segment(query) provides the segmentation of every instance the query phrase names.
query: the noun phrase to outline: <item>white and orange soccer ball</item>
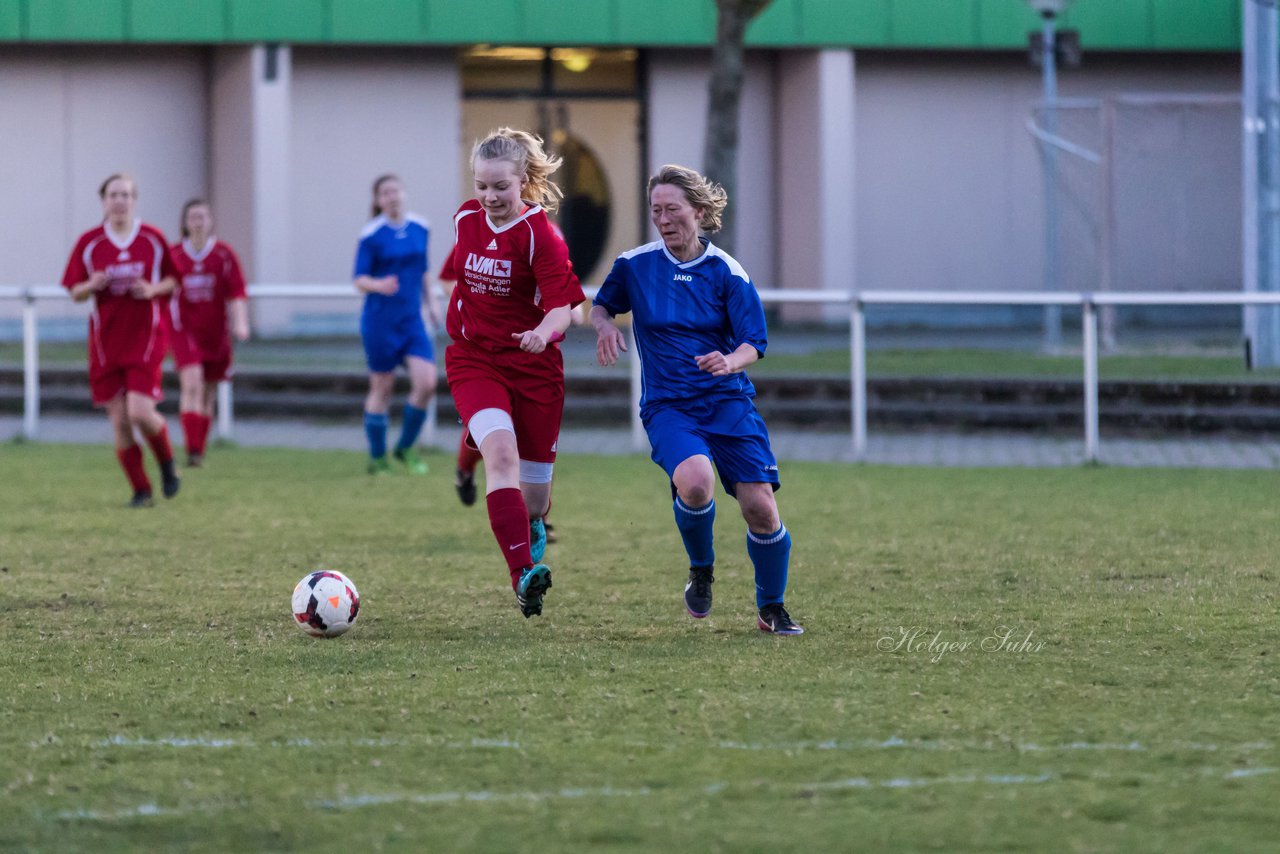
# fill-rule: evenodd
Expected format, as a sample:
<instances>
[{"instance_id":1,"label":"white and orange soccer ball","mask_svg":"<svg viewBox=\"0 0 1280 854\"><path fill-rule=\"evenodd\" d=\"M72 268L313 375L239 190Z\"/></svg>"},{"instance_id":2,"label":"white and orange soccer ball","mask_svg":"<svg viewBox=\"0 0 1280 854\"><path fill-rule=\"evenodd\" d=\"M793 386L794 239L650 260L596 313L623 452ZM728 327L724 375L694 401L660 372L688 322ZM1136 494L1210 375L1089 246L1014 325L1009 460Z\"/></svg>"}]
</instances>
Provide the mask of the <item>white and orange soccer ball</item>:
<instances>
[{"instance_id":1,"label":"white and orange soccer ball","mask_svg":"<svg viewBox=\"0 0 1280 854\"><path fill-rule=\"evenodd\" d=\"M357 619L360 608L360 598L354 583L342 573L332 570L320 570L308 574L295 587L292 596L292 609L297 625L308 634L319 637L336 637L348 631Z\"/></svg>"}]
</instances>

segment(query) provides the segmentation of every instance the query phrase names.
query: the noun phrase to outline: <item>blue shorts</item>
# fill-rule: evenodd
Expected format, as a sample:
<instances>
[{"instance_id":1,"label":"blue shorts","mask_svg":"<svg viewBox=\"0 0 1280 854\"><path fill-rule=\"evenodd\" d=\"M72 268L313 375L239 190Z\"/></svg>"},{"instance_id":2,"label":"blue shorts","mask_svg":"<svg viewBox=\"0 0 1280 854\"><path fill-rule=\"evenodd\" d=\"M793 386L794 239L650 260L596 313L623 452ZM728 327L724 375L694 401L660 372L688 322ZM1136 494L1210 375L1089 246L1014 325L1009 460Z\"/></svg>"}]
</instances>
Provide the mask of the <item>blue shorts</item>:
<instances>
[{"instance_id":1,"label":"blue shorts","mask_svg":"<svg viewBox=\"0 0 1280 854\"><path fill-rule=\"evenodd\" d=\"M414 356L430 362L435 362L433 345L420 313L391 325L362 316L361 335L369 371L376 373L390 373L404 363L407 357Z\"/></svg>"},{"instance_id":2,"label":"blue shorts","mask_svg":"<svg viewBox=\"0 0 1280 854\"><path fill-rule=\"evenodd\" d=\"M780 487L777 461L771 449L766 425L749 397L733 397L719 399L660 403L646 409L642 418L652 449L651 458L672 478L677 467L685 460L697 454L711 458L727 493L734 497L737 483L770 483L775 491Z\"/></svg>"}]
</instances>

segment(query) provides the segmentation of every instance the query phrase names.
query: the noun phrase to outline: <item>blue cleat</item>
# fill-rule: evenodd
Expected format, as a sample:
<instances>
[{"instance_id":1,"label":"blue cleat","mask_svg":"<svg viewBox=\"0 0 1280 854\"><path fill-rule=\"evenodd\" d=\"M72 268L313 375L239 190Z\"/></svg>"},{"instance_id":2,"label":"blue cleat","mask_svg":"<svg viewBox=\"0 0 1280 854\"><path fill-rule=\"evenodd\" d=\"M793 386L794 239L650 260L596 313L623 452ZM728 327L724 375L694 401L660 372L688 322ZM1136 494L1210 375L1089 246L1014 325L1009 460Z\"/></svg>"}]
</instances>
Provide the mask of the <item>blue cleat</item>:
<instances>
[{"instance_id":1,"label":"blue cleat","mask_svg":"<svg viewBox=\"0 0 1280 854\"><path fill-rule=\"evenodd\" d=\"M544 559L547 543L547 535L545 525L541 517L530 521L530 546L531 558L536 565Z\"/></svg>"},{"instance_id":2,"label":"blue cleat","mask_svg":"<svg viewBox=\"0 0 1280 854\"><path fill-rule=\"evenodd\" d=\"M516 598L522 613L526 618L541 614L544 594L552 585L550 571L545 565L537 564L523 570L516 588Z\"/></svg>"}]
</instances>

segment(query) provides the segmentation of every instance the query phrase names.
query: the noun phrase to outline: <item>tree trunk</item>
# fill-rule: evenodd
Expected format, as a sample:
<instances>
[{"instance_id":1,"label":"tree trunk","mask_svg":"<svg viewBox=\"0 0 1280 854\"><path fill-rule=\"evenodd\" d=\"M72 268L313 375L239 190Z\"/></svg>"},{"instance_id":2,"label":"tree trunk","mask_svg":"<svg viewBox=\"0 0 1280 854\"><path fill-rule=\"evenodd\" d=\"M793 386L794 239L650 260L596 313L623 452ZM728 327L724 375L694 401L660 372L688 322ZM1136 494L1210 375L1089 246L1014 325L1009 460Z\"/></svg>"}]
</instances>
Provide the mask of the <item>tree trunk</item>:
<instances>
[{"instance_id":1,"label":"tree trunk","mask_svg":"<svg viewBox=\"0 0 1280 854\"><path fill-rule=\"evenodd\" d=\"M771 0L716 0L717 16L716 42L713 49L704 155L704 173L709 179L722 185L728 194L730 203L723 216L722 229L713 242L732 254L735 240L734 216L738 153L740 104L744 73L744 34L751 20L768 6Z\"/></svg>"}]
</instances>

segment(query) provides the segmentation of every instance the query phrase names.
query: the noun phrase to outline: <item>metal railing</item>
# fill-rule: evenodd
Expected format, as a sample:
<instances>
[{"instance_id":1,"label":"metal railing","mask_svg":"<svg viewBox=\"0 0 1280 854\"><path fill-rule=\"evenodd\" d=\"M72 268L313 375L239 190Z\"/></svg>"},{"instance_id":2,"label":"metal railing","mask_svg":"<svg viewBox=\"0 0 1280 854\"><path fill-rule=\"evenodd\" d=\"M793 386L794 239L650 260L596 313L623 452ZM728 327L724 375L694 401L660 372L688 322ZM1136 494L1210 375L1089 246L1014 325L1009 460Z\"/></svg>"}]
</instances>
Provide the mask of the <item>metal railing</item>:
<instances>
[{"instance_id":1,"label":"metal railing","mask_svg":"<svg viewBox=\"0 0 1280 854\"><path fill-rule=\"evenodd\" d=\"M932 306L1078 306L1082 312L1084 459L1091 462L1099 458L1098 355L1098 308L1105 306L1160 306L1265 305L1280 306L1280 293L1208 292L1134 292L1080 293L1006 292L778 290L770 289L758 291L765 304L845 305L850 310L851 402L851 437L853 458L864 459L867 448L866 307L871 306L927 305ZM41 300L67 300L66 290L55 285L22 287L0 285L0 300L23 300L24 409L23 435L32 440L39 436L39 377L37 303ZM286 285L260 284L249 287L250 298L359 298L350 285ZM637 451L648 444L639 416L640 367L634 346L630 345L631 441ZM234 428L233 399L230 382L219 386L219 434L230 438ZM433 431L435 420L434 408L428 417Z\"/></svg>"}]
</instances>

